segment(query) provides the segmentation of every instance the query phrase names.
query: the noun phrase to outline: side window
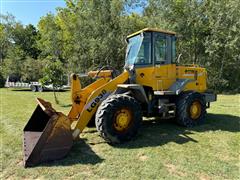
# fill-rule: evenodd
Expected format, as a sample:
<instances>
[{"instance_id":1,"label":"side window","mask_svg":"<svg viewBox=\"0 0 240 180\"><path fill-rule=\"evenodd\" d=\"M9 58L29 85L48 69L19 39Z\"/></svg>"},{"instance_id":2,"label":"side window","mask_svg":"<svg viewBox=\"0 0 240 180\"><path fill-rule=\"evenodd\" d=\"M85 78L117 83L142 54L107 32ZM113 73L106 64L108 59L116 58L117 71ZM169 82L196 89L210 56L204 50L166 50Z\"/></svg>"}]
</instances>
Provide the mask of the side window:
<instances>
[{"instance_id":1,"label":"side window","mask_svg":"<svg viewBox=\"0 0 240 180\"><path fill-rule=\"evenodd\" d=\"M172 63L175 63L176 61L176 37L172 37Z\"/></svg>"},{"instance_id":2,"label":"side window","mask_svg":"<svg viewBox=\"0 0 240 180\"><path fill-rule=\"evenodd\" d=\"M151 64L151 33L145 33L144 36L144 38L141 46L137 57L135 65L136 64L140 65L143 64Z\"/></svg>"},{"instance_id":3,"label":"side window","mask_svg":"<svg viewBox=\"0 0 240 180\"><path fill-rule=\"evenodd\" d=\"M164 64L166 62L167 58L167 40L165 36L162 36L158 34L155 34L154 43L154 55L155 63L158 64Z\"/></svg>"}]
</instances>

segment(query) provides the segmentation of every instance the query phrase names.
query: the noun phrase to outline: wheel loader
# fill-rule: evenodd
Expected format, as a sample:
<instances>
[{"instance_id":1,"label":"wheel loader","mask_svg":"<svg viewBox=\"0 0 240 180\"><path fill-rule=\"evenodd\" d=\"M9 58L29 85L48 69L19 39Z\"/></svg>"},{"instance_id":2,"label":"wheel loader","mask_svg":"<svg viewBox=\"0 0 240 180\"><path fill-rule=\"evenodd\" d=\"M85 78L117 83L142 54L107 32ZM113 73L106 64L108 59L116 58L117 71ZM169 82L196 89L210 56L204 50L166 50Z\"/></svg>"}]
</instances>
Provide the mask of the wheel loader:
<instances>
[{"instance_id":1,"label":"wheel loader","mask_svg":"<svg viewBox=\"0 0 240 180\"><path fill-rule=\"evenodd\" d=\"M50 103L38 98L37 100L38 104L30 119L27 123L23 131L24 166L28 167L37 165L42 162L60 159L67 155L73 144L74 140L78 140L85 127L90 124L95 124L100 136L110 144L122 143L131 140L137 133L141 124L143 117L158 117L168 119L175 119L177 123L183 126L190 127L204 123L206 116L206 109L210 107L210 103L216 101L216 94L208 90L206 85L207 75L206 69L194 64L192 65L179 65L176 55L176 33L174 32L150 28L146 28L128 36L126 40L127 46L124 70L119 74L114 68L108 67L103 67L98 70L89 72L88 76L97 79L93 83L83 88L81 86L80 77L76 74L72 74L71 79L71 94L72 106L67 116L57 111L52 107Z\"/></svg>"}]
</instances>

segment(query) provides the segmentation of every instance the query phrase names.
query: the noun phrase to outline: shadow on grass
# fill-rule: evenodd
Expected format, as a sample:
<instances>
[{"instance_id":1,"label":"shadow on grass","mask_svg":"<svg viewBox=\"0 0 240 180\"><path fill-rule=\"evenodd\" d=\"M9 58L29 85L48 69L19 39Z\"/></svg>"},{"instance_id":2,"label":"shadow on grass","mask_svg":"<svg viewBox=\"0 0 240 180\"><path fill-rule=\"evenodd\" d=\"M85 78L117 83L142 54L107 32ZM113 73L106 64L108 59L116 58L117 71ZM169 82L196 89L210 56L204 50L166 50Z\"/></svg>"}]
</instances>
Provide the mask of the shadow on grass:
<instances>
[{"instance_id":1,"label":"shadow on grass","mask_svg":"<svg viewBox=\"0 0 240 180\"><path fill-rule=\"evenodd\" d=\"M60 103L59 106L65 108L72 107L72 104L64 104Z\"/></svg>"},{"instance_id":2,"label":"shadow on grass","mask_svg":"<svg viewBox=\"0 0 240 180\"><path fill-rule=\"evenodd\" d=\"M68 155L64 158L60 160L52 161L40 164L39 166L44 166L48 167L57 166L68 166L76 164L89 164L94 165L98 163L100 163L105 159L103 159L97 155L85 141L86 141L85 139L81 139L81 140L76 141L73 146Z\"/></svg>"},{"instance_id":3,"label":"shadow on grass","mask_svg":"<svg viewBox=\"0 0 240 180\"><path fill-rule=\"evenodd\" d=\"M24 91L28 92L26 91L31 92L32 92L31 89L11 89L9 90L13 91L26 92Z\"/></svg>"},{"instance_id":4,"label":"shadow on grass","mask_svg":"<svg viewBox=\"0 0 240 180\"><path fill-rule=\"evenodd\" d=\"M194 132L221 131L235 132L239 132L240 129L239 124L240 120L239 117L231 115L215 114L211 114L209 113L205 122L204 125L198 126L191 128L182 127L174 123L174 120L163 120L157 119L143 121L143 124L139 131L138 136L132 141L128 142L124 144L116 145L117 148L138 148L147 147L160 146L166 144L170 142L174 142L178 144L183 144L188 142L192 142L196 143L199 142L189 136L190 134L194 134Z\"/></svg>"}]
</instances>

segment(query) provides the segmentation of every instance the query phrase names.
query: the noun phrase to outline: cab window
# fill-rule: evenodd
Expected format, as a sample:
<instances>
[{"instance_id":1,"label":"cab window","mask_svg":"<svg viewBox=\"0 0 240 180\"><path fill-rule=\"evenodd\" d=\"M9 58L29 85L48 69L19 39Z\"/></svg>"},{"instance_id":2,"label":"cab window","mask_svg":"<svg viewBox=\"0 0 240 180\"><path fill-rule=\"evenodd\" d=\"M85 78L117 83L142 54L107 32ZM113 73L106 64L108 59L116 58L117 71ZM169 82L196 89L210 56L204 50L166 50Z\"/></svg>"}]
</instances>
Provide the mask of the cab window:
<instances>
[{"instance_id":1,"label":"cab window","mask_svg":"<svg viewBox=\"0 0 240 180\"><path fill-rule=\"evenodd\" d=\"M167 40L166 36L163 36L159 34L155 34L154 39L154 56L155 64L165 64L165 63L167 59Z\"/></svg>"},{"instance_id":2,"label":"cab window","mask_svg":"<svg viewBox=\"0 0 240 180\"><path fill-rule=\"evenodd\" d=\"M172 37L172 63L176 63L176 37Z\"/></svg>"},{"instance_id":3,"label":"cab window","mask_svg":"<svg viewBox=\"0 0 240 180\"><path fill-rule=\"evenodd\" d=\"M151 61L151 33L144 33L144 38L141 46L137 57L136 62L135 64L140 65L149 64L153 63Z\"/></svg>"}]
</instances>

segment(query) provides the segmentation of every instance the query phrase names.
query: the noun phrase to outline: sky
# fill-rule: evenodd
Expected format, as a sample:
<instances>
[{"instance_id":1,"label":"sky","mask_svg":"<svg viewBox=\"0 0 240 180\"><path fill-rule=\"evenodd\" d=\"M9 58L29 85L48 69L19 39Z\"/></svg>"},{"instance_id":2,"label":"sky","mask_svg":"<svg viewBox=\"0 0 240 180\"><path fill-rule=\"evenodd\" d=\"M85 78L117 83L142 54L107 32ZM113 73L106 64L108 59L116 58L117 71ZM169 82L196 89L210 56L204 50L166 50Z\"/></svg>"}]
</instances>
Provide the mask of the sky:
<instances>
[{"instance_id":1,"label":"sky","mask_svg":"<svg viewBox=\"0 0 240 180\"><path fill-rule=\"evenodd\" d=\"M0 0L0 10L1 14L6 14L7 12L15 16L17 21L20 21L23 25L32 24L36 26L41 17L45 15L49 12L56 13L56 7L65 7L65 3L64 0Z\"/></svg>"}]
</instances>

